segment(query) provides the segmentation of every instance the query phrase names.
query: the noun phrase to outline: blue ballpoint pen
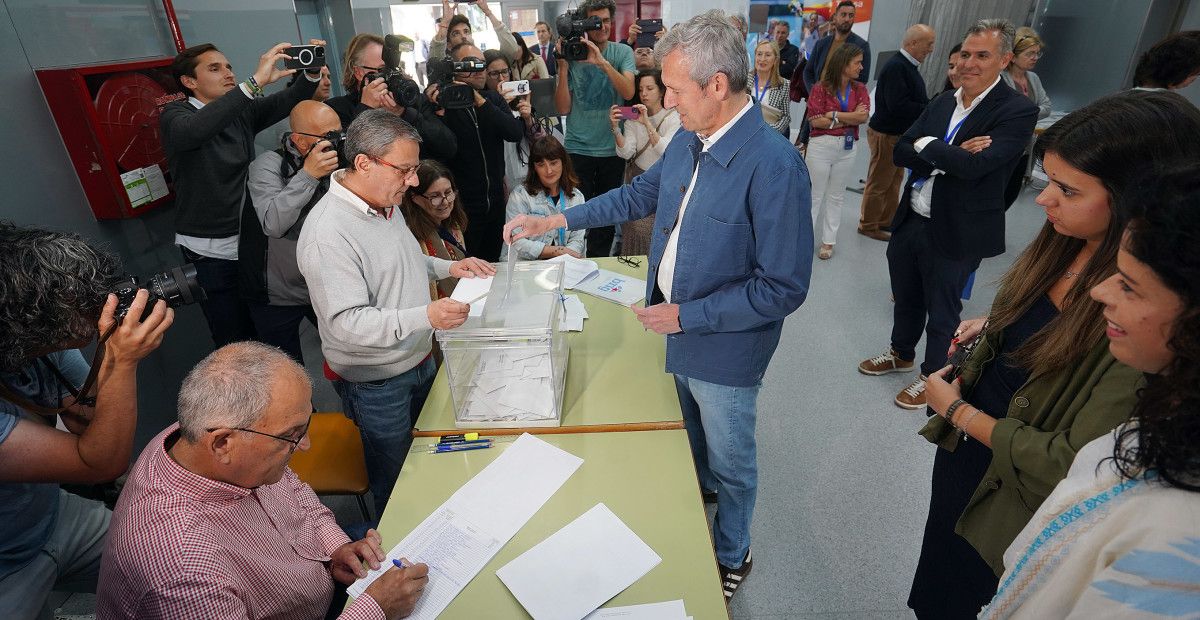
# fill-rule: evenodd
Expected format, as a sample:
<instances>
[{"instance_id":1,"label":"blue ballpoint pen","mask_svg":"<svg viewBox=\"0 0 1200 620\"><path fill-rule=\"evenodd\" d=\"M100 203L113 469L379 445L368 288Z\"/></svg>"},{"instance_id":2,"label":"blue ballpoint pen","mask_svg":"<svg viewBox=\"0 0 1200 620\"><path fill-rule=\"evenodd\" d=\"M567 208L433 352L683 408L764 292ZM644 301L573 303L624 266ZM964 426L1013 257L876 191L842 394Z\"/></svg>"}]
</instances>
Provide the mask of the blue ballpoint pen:
<instances>
[{"instance_id":1,"label":"blue ballpoint pen","mask_svg":"<svg viewBox=\"0 0 1200 620\"><path fill-rule=\"evenodd\" d=\"M432 446L428 452L432 454L452 452L472 450L492 448L492 441L488 440L482 443L462 444L451 444Z\"/></svg>"}]
</instances>

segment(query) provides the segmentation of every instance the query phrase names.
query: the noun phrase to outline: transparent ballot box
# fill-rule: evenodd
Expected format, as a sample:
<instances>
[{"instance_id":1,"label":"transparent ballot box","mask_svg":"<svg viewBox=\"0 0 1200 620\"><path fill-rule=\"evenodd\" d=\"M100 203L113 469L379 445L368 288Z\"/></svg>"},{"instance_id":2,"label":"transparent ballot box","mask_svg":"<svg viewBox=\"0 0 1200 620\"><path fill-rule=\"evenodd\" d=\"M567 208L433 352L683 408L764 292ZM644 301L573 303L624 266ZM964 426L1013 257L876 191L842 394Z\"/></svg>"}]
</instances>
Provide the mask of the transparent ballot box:
<instances>
[{"instance_id":1,"label":"transparent ballot box","mask_svg":"<svg viewBox=\"0 0 1200 620\"><path fill-rule=\"evenodd\" d=\"M558 328L563 306L564 264L555 262L531 261L498 265L481 316L471 316L461 327L436 332L443 356L457 428L496 428L551 427L560 425L568 350L567 340Z\"/></svg>"}]
</instances>

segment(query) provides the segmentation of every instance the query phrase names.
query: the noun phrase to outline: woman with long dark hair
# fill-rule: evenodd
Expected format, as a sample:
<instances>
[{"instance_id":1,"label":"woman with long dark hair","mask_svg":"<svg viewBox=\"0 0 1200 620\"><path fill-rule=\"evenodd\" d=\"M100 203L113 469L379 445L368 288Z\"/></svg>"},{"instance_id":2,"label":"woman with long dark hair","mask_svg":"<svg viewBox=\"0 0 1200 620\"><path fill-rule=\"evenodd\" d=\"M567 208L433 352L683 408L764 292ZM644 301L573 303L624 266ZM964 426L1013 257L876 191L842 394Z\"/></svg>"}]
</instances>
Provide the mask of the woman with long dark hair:
<instances>
[{"instance_id":1,"label":"woman with long dark hair","mask_svg":"<svg viewBox=\"0 0 1200 620\"><path fill-rule=\"evenodd\" d=\"M460 199L453 175L445 165L435 160L422 160L416 170L418 184L407 191L400 207L406 223L426 255L453 261L459 261L469 256L463 233L467 226L468 220ZM431 297L437 299L450 296L458 282L458 278L448 277L431 283Z\"/></svg>"},{"instance_id":2,"label":"woman with long dark hair","mask_svg":"<svg viewBox=\"0 0 1200 620\"><path fill-rule=\"evenodd\" d=\"M530 149L529 170L524 183L513 190L507 203L506 220L510 221L519 215L530 214L543 217L557 214L583 203L586 199L579 187L579 179L574 171L571 159L561 142L555 136L547 135L534 141ZM538 237L522 239L503 246L500 259L505 260L509 251L516 251L520 260L548 259L565 254L581 259L586 251L586 230L569 230L562 228L550 231Z\"/></svg>"},{"instance_id":3,"label":"woman with long dark hair","mask_svg":"<svg viewBox=\"0 0 1200 620\"><path fill-rule=\"evenodd\" d=\"M1130 422L1082 447L1065 479L1059 483L1004 555L1006 571L999 591L982 618L1142 617L1148 610L1168 616L1194 616L1200 608L1200 445L1200 252L1200 167L1194 162L1151 178L1121 200L1119 212L1128 222L1116 261L1118 272L1091 289L1091 296L1102 305L1111 355L1150 377L1134 408Z\"/></svg>"},{"instance_id":4,"label":"woman with long dark hair","mask_svg":"<svg viewBox=\"0 0 1200 620\"><path fill-rule=\"evenodd\" d=\"M945 368L926 381L927 402L934 416L921 432L937 446L932 477L932 492L919 563L908 603L922 619L971 617L992 597L1003 569L1002 554L1068 469L1079 448L1127 420L1142 374L1114 360L1104 340L1103 306L1088 297L1089 290L1115 273L1122 228L1113 206L1129 192L1143 190L1134 181L1146 169L1200 159L1200 111L1178 94L1133 92L1106 97L1065 117L1040 136L1034 151L1051 181L1036 199L1048 218L1037 237L1002 278L989 317L964 321L956 334L956 344L977 343L961 366L961 380L950 381ZM1128 132L1131 123L1141 130Z\"/></svg>"},{"instance_id":5,"label":"woman with long dark hair","mask_svg":"<svg viewBox=\"0 0 1200 620\"><path fill-rule=\"evenodd\" d=\"M649 169L665 152L673 136L680 127L680 118L677 111L663 106L666 89L659 70L641 71L636 77L634 83L636 91L633 106L639 113L638 119L621 122L620 109L614 105L610 111L610 120L615 142L617 155L626 160L625 183L632 183L633 179ZM625 223L619 227L619 255L648 255L654 219L652 215L645 218Z\"/></svg>"}]
</instances>

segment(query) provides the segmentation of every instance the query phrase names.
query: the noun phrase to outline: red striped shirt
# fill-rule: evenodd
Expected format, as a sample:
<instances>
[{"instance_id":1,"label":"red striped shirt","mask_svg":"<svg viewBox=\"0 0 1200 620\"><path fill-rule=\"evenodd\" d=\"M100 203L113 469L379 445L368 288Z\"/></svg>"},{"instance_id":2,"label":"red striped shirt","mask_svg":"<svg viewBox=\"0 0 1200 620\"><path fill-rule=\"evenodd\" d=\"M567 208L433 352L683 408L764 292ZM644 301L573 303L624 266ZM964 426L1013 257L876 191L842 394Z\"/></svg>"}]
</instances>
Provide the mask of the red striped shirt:
<instances>
[{"instance_id":1,"label":"red striped shirt","mask_svg":"<svg viewBox=\"0 0 1200 620\"><path fill-rule=\"evenodd\" d=\"M176 619L263 618L311 619L324 617L335 589L328 567L331 552L350 541L308 485L300 481L289 467L279 482L251 490L201 477L183 468L170 457L164 444L177 430L177 423L152 440L133 467L113 514L97 589L98 618ZM340 616L346 620L384 619L383 611L371 597L364 594Z\"/></svg>"}]
</instances>

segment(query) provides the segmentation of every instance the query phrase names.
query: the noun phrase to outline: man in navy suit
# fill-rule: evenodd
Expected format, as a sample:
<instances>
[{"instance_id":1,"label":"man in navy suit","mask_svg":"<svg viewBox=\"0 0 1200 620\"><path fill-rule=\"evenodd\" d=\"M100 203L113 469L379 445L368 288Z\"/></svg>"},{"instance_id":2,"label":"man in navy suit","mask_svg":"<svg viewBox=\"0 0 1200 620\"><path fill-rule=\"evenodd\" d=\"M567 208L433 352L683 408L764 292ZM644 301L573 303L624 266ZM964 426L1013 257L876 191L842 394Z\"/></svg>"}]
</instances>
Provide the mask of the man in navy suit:
<instances>
[{"instance_id":1,"label":"man in navy suit","mask_svg":"<svg viewBox=\"0 0 1200 620\"><path fill-rule=\"evenodd\" d=\"M892 153L902 133L915 122L929 101L924 81L917 68L932 50L935 42L935 33L928 25L916 24L907 29L901 50L886 62L880 73L876 89L875 108L867 129L867 139L871 153L867 179L863 194L858 233L882 241L890 240L890 234L883 229L890 224L896 213L905 170L892 164Z\"/></svg>"},{"instance_id":2,"label":"man in navy suit","mask_svg":"<svg viewBox=\"0 0 1200 620\"><path fill-rule=\"evenodd\" d=\"M870 80L871 52L868 42L852 32L851 29L855 21L855 3L850 0L840 1L832 18L833 30L829 35L817 41L803 72L803 78L807 89L810 93L814 84L820 80L825 61L831 51L844 43L850 43L862 49L864 54L861 72L858 79L864 83Z\"/></svg>"},{"instance_id":3,"label":"man in navy suit","mask_svg":"<svg viewBox=\"0 0 1200 620\"><path fill-rule=\"evenodd\" d=\"M535 24L535 33L539 43L530 48L531 52L536 55L541 56L547 67L550 76L555 76L557 73L557 65L551 28L547 22L540 21Z\"/></svg>"},{"instance_id":4,"label":"man in navy suit","mask_svg":"<svg viewBox=\"0 0 1200 620\"><path fill-rule=\"evenodd\" d=\"M924 329L926 336L926 349L920 377L898 394L894 402L905 409L923 409L926 405L924 377L942 368L962 307L960 296L967 279L983 259L1005 252L1005 186L1035 126L1038 110L1031 101L1002 82L999 76L1012 59L1015 29L1007 20L983 19L967 30L958 64L962 85L957 91L944 93L931 102L913 125L901 137L894 150L894 164L911 169L892 228L887 257L895 305L890 347L882 354L859 363L859 372L872 375L911 371L915 364L915 348Z\"/></svg>"}]
</instances>

